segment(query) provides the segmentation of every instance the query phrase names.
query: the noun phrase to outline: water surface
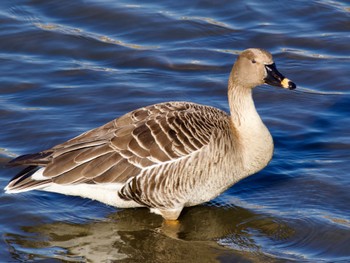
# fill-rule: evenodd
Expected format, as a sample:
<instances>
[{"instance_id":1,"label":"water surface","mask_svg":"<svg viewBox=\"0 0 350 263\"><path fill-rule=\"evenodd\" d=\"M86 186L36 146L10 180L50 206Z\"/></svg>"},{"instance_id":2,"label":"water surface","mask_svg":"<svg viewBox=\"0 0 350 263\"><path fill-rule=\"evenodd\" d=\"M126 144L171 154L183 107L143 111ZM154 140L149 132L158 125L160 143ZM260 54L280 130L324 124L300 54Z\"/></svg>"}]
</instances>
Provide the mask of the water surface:
<instances>
[{"instance_id":1,"label":"water surface","mask_svg":"<svg viewBox=\"0 0 350 263\"><path fill-rule=\"evenodd\" d=\"M214 201L195 207L185 209L177 226L164 225L161 217L149 213L147 209L118 209L85 199L35 191L16 195L7 195L0 191L0 262L40 261L45 262L331 262L350 262L350 256L350 109L349 105L350 19L350 5L344 1L175 1L35 1L14 0L0 2L0 79L0 114L1 118L0 145L0 189L21 169L5 167L8 161L18 155L43 150L102 124L135 108L169 100L182 100L211 105L228 111L226 92L228 75L239 52L250 47L264 48L273 53L279 70L299 85L295 92L264 86L255 89L254 98L259 112L274 137L275 153L273 160L264 170L236 184Z\"/></svg>"}]
</instances>

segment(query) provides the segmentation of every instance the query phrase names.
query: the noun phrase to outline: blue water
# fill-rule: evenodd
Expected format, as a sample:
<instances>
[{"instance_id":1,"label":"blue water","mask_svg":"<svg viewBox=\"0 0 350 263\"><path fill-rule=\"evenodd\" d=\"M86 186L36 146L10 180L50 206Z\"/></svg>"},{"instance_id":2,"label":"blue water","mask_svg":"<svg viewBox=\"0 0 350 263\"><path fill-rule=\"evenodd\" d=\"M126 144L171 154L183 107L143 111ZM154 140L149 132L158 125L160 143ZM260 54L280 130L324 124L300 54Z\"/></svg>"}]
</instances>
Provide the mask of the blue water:
<instances>
[{"instance_id":1,"label":"blue water","mask_svg":"<svg viewBox=\"0 0 350 263\"><path fill-rule=\"evenodd\" d=\"M160 1L27 1L14 0L0 2L0 124L0 189L21 169L7 167L6 163L17 155L44 150L139 107L169 100L183 100L206 104L228 111L226 92L228 75L239 52L250 47L261 47L271 52L280 71L298 85L297 91L290 91L264 86L255 89L254 96L259 113L274 137L275 151L273 160L264 170L242 181L208 204L185 209L175 229L169 229L159 216L149 213L147 209L118 209L85 199L35 191L16 195L7 195L0 191L0 262L164 262L350 262L350 93L349 89L350 41L350 4L344 1Z\"/></svg>"}]
</instances>

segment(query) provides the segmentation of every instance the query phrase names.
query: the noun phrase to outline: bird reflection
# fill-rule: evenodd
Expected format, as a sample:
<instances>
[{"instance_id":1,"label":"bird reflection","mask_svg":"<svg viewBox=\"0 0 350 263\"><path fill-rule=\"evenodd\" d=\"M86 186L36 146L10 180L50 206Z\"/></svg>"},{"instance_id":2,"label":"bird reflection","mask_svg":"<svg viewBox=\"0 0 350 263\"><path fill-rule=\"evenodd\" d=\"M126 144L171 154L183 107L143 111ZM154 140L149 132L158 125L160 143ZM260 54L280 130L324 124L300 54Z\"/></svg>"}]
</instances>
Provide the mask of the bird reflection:
<instances>
[{"instance_id":1,"label":"bird reflection","mask_svg":"<svg viewBox=\"0 0 350 263\"><path fill-rule=\"evenodd\" d=\"M109 215L104 220L82 223L58 222L42 224L31 226L23 226L21 233L5 233L3 237L8 245L14 259L28 260L29 255L25 251L31 251L30 260L36 260L46 258L53 258L61 260L96 262L109 262L118 260L128 262L177 262L181 261L202 262L212 262L226 260L249 260L255 262L263 262L268 256L259 251L259 245L255 240L257 234L274 239L285 239L294 233L288 226L274 218L239 207L220 207L205 205L185 209L184 213L177 224L173 225L166 224L161 217L150 213L145 209L131 209L119 210Z\"/></svg>"}]
</instances>

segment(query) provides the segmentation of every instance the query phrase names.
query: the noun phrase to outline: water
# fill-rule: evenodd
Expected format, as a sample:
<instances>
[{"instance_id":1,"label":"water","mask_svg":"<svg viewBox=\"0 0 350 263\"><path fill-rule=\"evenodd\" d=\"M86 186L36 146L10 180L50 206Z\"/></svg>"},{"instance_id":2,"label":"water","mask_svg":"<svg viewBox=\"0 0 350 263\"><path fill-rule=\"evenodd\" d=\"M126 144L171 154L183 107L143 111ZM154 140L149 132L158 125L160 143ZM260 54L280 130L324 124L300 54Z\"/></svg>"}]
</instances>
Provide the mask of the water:
<instances>
[{"instance_id":1,"label":"water","mask_svg":"<svg viewBox=\"0 0 350 263\"><path fill-rule=\"evenodd\" d=\"M350 262L350 140L349 73L350 51L350 5L344 1L163 1L32 1L17 0L0 2L0 79L0 114L1 118L0 145L0 189L20 168L6 168L6 163L15 156L45 149L104 123L135 108L168 100L185 100L214 106L228 111L226 88L229 71L239 51L249 47L262 47L273 53L279 70L299 85L296 91L281 90L265 86L257 88L254 95L258 110L273 136L275 143L275 155L269 166L259 173L240 182L210 203L185 209L177 226L164 225L160 217L149 213L147 209L116 209L90 200L34 191L16 195L6 195L0 191L0 262L40 261L45 262L201 262Z\"/></svg>"}]
</instances>

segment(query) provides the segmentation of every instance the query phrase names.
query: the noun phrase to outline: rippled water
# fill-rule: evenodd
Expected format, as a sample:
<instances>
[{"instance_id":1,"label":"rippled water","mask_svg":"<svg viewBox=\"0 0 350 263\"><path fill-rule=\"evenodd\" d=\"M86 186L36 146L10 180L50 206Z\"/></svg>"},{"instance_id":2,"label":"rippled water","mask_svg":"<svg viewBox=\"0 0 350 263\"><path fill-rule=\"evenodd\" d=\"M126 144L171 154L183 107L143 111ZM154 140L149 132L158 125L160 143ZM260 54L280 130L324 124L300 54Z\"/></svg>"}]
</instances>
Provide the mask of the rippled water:
<instances>
[{"instance_id":1,"label":"rippled water","mask_svg":"<svg viewBox=\"0 0 350 263\"><path fill-rule=\"evenodd\" d=\"M275 143L275 156L267 168L235 185L214 201L200 206L185 209L178 226L163 225L161 217L149 213L147 209L117 209L85 199L35 191L16 195L6 195L0 191L0 262L31 261L60 262L202 262L350 262L350 109L349 105L350 25L350 4L345 1L164 1L80 1L16 0L0 2L0 79L0 114L1 118L0 145L0 189L20 168L6 168L6 163L16 155L43 150L106 122L135 108L167 100L183 100L212 105L227 111L226 85L231 66L239 51L249 47L262 47L273 53L279 70L298 84L298 89L292 92L264 86L256 89L254 95L258 110L273 135Z\"/></svg>"}]
</instances>

